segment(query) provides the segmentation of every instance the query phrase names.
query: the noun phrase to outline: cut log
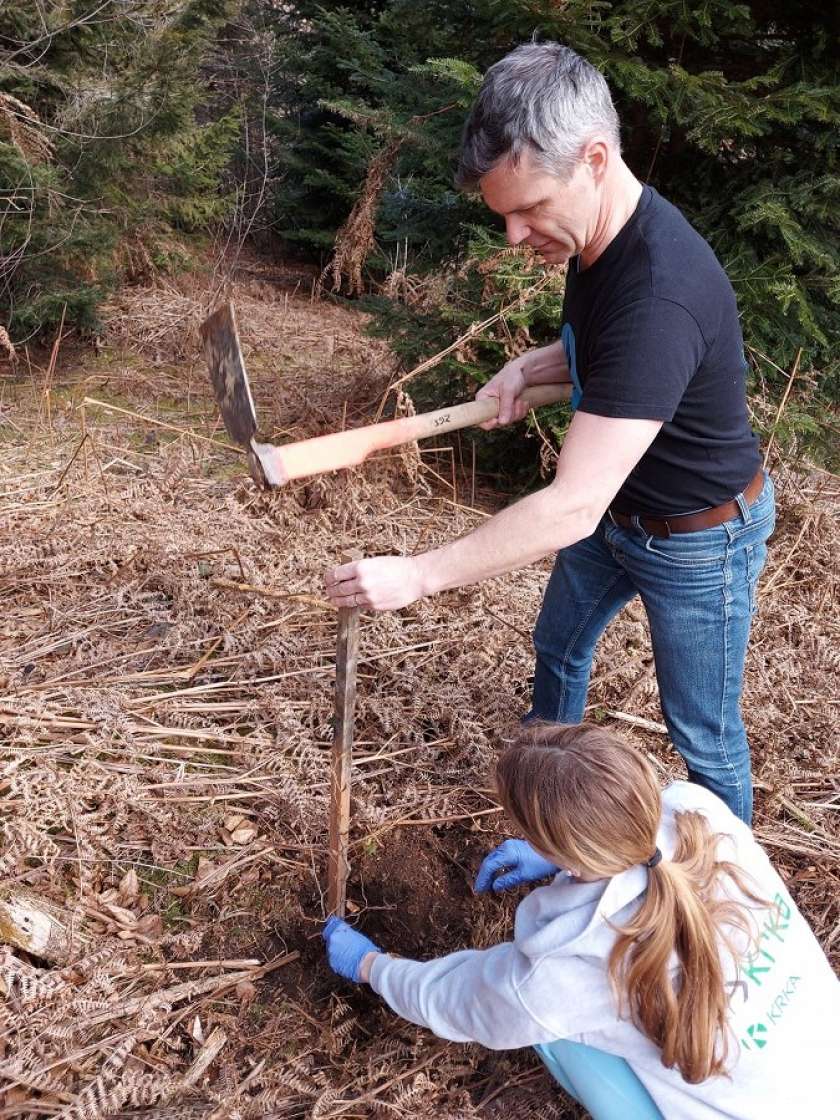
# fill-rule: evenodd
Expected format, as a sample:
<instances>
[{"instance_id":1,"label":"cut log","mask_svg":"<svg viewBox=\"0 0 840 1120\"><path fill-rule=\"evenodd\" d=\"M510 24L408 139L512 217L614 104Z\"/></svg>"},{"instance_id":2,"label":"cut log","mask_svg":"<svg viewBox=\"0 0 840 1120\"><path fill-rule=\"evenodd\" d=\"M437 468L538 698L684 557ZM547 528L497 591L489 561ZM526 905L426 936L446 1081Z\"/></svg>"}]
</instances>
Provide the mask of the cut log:
<instances>
[{"instance_id":1,"label":"cut log","mask_svg":"<svg viewBox=\"0 0 840 1120\"><path fill-rule=\"evenodd\" d=\"M89 940L72 927L73 917L71 912L25 888L12 887L0 890L0 941L24 950L34 956L51 963L66 964L77 953L80 946Z\"/></svg>"}]
</instances>

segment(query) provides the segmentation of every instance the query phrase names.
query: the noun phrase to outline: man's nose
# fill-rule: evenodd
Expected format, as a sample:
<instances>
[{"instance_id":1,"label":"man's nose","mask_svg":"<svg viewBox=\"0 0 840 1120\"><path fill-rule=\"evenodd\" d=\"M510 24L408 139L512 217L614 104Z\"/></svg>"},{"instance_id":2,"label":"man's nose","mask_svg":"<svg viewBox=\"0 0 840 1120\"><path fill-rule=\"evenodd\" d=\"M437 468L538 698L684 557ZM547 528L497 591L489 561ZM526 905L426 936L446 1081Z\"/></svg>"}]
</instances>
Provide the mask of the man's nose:
<instances>
[{"instance_id":1,"label":"man's nose","mask_svg":"<svg viewBox=\"0 0 840 1120\"><path fill-rule=\"evenodd\" d=\"M511 246L515 246L525 240L530 233L530 227L520 218L516 216L506 216L505 220L506 224L506 236L508 241Z\"/></svg>"}]
</instances>

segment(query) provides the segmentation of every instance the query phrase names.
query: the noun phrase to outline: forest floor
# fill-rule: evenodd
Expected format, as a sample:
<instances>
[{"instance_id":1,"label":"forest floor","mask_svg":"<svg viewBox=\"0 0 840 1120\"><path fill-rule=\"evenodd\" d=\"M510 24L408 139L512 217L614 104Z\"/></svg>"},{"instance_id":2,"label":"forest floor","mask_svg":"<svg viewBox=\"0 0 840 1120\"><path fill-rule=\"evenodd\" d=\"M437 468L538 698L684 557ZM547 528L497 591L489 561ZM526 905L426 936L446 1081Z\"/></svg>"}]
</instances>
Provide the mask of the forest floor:
<instances>
[{"instance_id":1,"label":"forest floor","mask_svg":"<svg viewBox=\"0 0 840 1120\"><path fill-rule=\"evenodd\" d=\"M0 871L1 984L0 1116L285 1117L577 1118L530 1051L496 1053L444 1042L394 1016L370 990L343 982L326 967L322 943L336 616L323 599L323 574L346 546L371 554L418 551L467 531L508 499L471 472L467 442L384 453L360 468L260 493L220 426L196 330L208 306L208 279L126 289L109 309L99 354L70 346L0 368L0 799L5 835ZM509 937L517 898L477 898L470 887L481 857L506 831L490 785L497 747L527 705L532 667L531 634L549 561L474 588L445 594L393 614L362 616L353 785L352 870L348 891L352 921L386 949L421 958ZM757 783L755 828L834 961L840 963L840 840L837 711L840 478L777 464L780 515L763 580L748 661L744 703ZM262 427L284 440L372 421L396 366L385 344L364 337L360 313L309 297L310 290L251 260L232 285L245 357ZM599 646L589 714L619 729L650 754L665 780L683 772L662 728L646 622L636 601L613 623ZM12 920L23 904L46 916L50 941L34 956Z\"/></svg>"}]
</instances>

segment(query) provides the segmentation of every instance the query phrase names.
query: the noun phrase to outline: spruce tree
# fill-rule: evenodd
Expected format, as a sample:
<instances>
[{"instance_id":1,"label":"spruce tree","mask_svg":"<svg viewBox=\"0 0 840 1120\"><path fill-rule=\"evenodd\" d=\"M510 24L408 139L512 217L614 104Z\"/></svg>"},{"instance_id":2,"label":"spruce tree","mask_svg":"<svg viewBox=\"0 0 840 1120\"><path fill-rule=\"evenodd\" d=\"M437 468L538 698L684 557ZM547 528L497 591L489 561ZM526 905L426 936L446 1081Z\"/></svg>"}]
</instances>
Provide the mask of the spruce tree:
<instances>
[{"instance_id":1,"label":"spruce tree","mask_svg":"<svg viewBox=\"0 0 840 1120\"><path fill-rule=\"evenodd\" d=\"M236 6L231 0L192 0L164 9L154 0L133 0L105 6L92 0L35 4L10 0L0 10L0 221L3 235L0 262L0 320L17 340L36 334L60 319L89 328L95 324L97 305L119 276L119 266L133 240L141 238L145 254L153 259L172 228L190 231L207 228L223 216L230 201L220 187L239 129L238 108L220 103L208 87L200 68L212 49L217 32Z\"/></svg>"},{"instance_id":2,"label":"spruce tree","mask_svg":"<svg viewBox=\"0 0 840 1120\"><path fill-rule=\"evenodd\" d=\"M421 274L464 252L477 226L489 234L499 226L478 204L453 192L451 174L464 114L485 68L514 46L535 36L565 42L604 70L621 116L624 154L632 170L682 209L717 252L737 291L753 373L776 394L801 349L799 398L816 418L840 394L840 359L835 342L840 280L838 233L839 17L814 3L786 4L773 0L732 4L725 0L619 0L595 4L588 0L456 0L418 5L404 0L354 5L289 3L278 33L286 48L282 80L277 84L274 121L281 186L274 200L275 229L289 242L328 249L361 193L372 161L393 137L403 138L379 198L367 275L376 285L397 263ZM452 299L416 338L452 340ZM383 310L387 329L417 315L395 307ZM407 360L421 354L411 348L411 331L398 329ZM482 317L464 289L464 318ZM535 310L534 336L552 327ZM482 369L490 373L497 354L492 346Z\"/></svg>"}]
</instances>

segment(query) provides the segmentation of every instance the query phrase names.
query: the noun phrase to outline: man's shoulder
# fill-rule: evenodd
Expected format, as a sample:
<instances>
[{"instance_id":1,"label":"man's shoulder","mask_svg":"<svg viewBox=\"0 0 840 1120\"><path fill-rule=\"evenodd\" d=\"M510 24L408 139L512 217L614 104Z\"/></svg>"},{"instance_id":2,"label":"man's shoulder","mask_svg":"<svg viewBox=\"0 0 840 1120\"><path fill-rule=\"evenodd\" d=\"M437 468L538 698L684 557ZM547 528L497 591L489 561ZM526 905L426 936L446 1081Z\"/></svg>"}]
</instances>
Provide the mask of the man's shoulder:
<instances>
[{"instance_id":1,"label":"man's shoulder","mask_svg":"<svg viewBox=\"0 0 840 1120\"><path fill-rule=\"evenodd\" d=\"M711 298L732 297L731 284L722 265L711 246L690 222L679 208L649 187L650 200L639 216L638 236L644 247L650 272L650 293L655 298L670 300L681 304L694 313L705 306Z\"/></svg>"}]
</instances>

